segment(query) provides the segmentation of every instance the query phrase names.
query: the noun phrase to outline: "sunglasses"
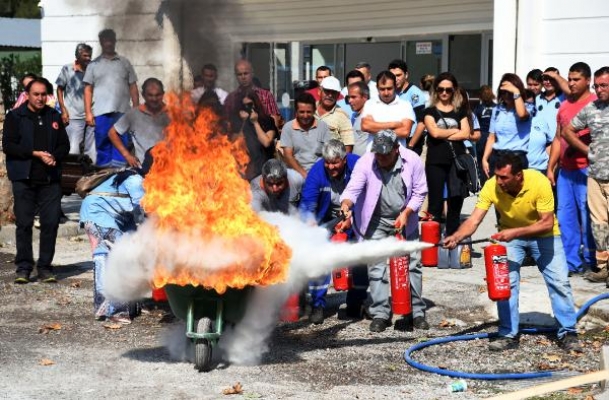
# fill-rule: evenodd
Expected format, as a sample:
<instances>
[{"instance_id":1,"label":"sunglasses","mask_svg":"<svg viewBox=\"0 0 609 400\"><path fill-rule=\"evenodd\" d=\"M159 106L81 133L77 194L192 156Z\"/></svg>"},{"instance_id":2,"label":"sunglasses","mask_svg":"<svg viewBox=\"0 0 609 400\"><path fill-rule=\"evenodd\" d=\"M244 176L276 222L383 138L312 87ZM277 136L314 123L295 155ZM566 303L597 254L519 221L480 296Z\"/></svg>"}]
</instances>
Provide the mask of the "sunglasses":
<instances>
[{"instance_id":1,"label":"sunglasses","mask_svg":"<svg viewBox=\"0 0 609 400\"><path fill-rule=\"evenodd\" d=\"M437 87L436 86L435 91L440 94L445 93L450 94L454 93L454 88L450 87Z\"/></svg>"}]
</instances>

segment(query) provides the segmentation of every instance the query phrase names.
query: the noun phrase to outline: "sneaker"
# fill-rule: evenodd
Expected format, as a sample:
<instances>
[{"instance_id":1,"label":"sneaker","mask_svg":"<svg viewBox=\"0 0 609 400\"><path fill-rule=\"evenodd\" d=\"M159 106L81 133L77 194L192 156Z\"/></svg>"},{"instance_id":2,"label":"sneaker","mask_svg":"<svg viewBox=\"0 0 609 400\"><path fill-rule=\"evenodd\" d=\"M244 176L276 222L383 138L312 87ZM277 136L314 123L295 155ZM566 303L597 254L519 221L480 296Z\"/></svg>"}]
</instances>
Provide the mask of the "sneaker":
<instances>
[{"instance_id":1,"label":"sneaker","mask_svg":"<svg viewBox=\"0 0 609 400\"><path fill-rule=\"evenodd\" d=\"M16 284L26 284L30 282L30 273L25 271L18 271L16 274L16 276L14 282Z\"/></svg>"},{"instance_id":2,"label":"sneaker","mask_svg":"<svg viewBox=\"0 0 609 400\"><path fill-rule=\"evenodd\" d=\"M597 272L594 272L590 271L584 274L584 279L595 283L606 282L609 276L609 274L607 268L603 268Z\"/></svg>"},{"instance_id":3,"label":"sneaker","mask_svg":"<svg viewBox=\"0 0 609 400\"><path fill-rule=\"evenodd\" d=\"M48 283L57 283L57 279L55 275L50 271L46 270L39 270L38 273L37 279L39 282Z\"/></svg>"},{"instance_id":4,"label":"sneaker","mask_svg":"<svg viewBox=\"0 0 609 400\"><path fill-rule=\"evenodd\" d=\"M118 323L123 325L127 325L132 323L131 319L128 312L121 312L106 318L106 322L107 321L114 323Z\"/></svg>"},{"instance_id":5,"label":"sneaker","mask_svg":"<svg viewBox=\"0 0 609 400\"><path fill-rule=\"evenodd\" d=\"M370 325L369 330L372 332L381 332L385 331L387 327L388 327L392 324L389 320L381 318L374 318Z\"/></svg>"},{"instance_id":6,"label":"sneaker","mask_svg":"<svg viewBox=\"0 0 609 400\"><path fill-rule=\"evenodd\" d=\"M414 318L413 323L414 328L422 330L429 330L430 326L427 322L424 316L419 316Z\"/></svg>"},{"instance_id":7,"label":"sneaker","mask_svg":"<svg viewBox=\"0 0 609 400\"><path fill-rule=\"evenodd\" d=\"M571 351L579 353L583 353L583 349L580 344L579 340L576 335L568 334L559 339L558 343L561 348L566 352L571 352Z\"/></svg>"},{"instance_id":8,"label":"sneaker","mask_svg":"<svg viewBox=\"0 0 609 400\"><path fill-rule=\"evenodd\" d=\"M506 337L497 338L489 344L488 349L491 351L502 351L511 349L515 349L519 347L519 343L518 339Z\"/></svg>"},{"instance_id":9,"label":"sneaker","mask_svg":"<svg viewBox=\"0 0 609 400\"><path fill-rule=\"evenodd\" d=\"M317 325L322 324L324 321L324 309L321 307L313 307L312 311L309 317L309 321L314 324Z\"/></svg>"}]
</instances>

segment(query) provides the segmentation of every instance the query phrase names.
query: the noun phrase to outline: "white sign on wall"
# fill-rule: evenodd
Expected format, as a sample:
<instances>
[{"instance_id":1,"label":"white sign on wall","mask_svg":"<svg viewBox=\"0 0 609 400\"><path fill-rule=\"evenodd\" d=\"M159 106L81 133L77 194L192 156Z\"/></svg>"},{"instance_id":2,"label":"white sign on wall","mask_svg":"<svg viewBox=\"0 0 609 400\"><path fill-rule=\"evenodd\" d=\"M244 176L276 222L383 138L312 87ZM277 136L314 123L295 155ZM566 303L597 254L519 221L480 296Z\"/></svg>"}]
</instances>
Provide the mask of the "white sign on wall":
<instances>
[{"instance_id":1,"label":"white sign on wall","mask_svg":"<svg viewBox=\"0 0 609 400\"><path fill-rule=\"evenodd\" d=\"M417 42L416 45L416 54L419 55L428 54L432 54L432 42Z\"/></svg>"}]
</instances>

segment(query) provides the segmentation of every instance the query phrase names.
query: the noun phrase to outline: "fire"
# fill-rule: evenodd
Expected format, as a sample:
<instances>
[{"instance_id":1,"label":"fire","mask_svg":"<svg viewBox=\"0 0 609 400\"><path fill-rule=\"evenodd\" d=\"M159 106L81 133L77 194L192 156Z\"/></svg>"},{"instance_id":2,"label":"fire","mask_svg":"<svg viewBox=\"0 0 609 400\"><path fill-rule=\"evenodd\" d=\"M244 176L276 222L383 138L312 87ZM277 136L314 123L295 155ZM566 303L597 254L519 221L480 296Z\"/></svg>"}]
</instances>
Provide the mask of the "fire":
<instances>
[{"instance_id":1,"label":"fire","mask_svg":"<svg viewBox=\"0 0 609 400\"><path fill-rule=\"evenodd\" d=\"M153 149L154 163L144 182L145 194L142 203L146 212L151 214L155 225L158 255L152 284L157 288L169 283L181 285L192 284L214 289L222 294L228 287L242 288L248 285L268 285L285 281L292 250L281 240L277 228L264 222L254 213L249 204L251 197L249 183L240 176L239 171L249 160L241 142L231 142L221 130L218 118L212 111L204 110L197 115L189 97L168 94L168 111L171 121L166 130L166 139ZM181 247L182 243L201 244L197 251L213 250L220 260L213 260L213 267L201 264L201 258L194 260L187 248Z\"/></svg>"}]
</instances>

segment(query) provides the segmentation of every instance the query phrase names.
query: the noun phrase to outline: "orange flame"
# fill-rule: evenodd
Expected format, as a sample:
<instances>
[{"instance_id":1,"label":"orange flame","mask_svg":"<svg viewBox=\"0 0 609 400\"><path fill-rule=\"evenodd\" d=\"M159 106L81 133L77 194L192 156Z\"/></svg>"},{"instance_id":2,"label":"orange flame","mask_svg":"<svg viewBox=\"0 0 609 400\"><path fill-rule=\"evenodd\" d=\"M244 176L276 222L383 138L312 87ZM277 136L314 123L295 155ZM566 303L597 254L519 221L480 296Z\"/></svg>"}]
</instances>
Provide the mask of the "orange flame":
<instances>
[{"instance_id":1,"label":"orange flame","mask_svg":"<svg viewBox=\"0 0 609 400\"><path fill-rule=\"evenodd\" d=\"M262 221L250 206L251 193L248 182L240 176L239 170L250 161L242 143L232 142L221 131L218 117L211 110L201 110L197 116L189 95L168 94L168 109L171 122L166 129L166 139L155 146L152 152L154 163L144 182L145 194L142 203L147 213L153 214L160 246L152 284L156 287L161 287L168 283L183 285L200 285L223 293L227 287L242 288L248 285L267 285L285 281L292 250L281 240L277 228ZM171 260L167 259L176 248L168 240L189 241L195 246L199 243L218 243L217 254L237 254L227 258L232 264L214 268L180 261L186 254L179 254ZM167 268L168 261L173 265Z\"/></svg>"}]
</instances>

